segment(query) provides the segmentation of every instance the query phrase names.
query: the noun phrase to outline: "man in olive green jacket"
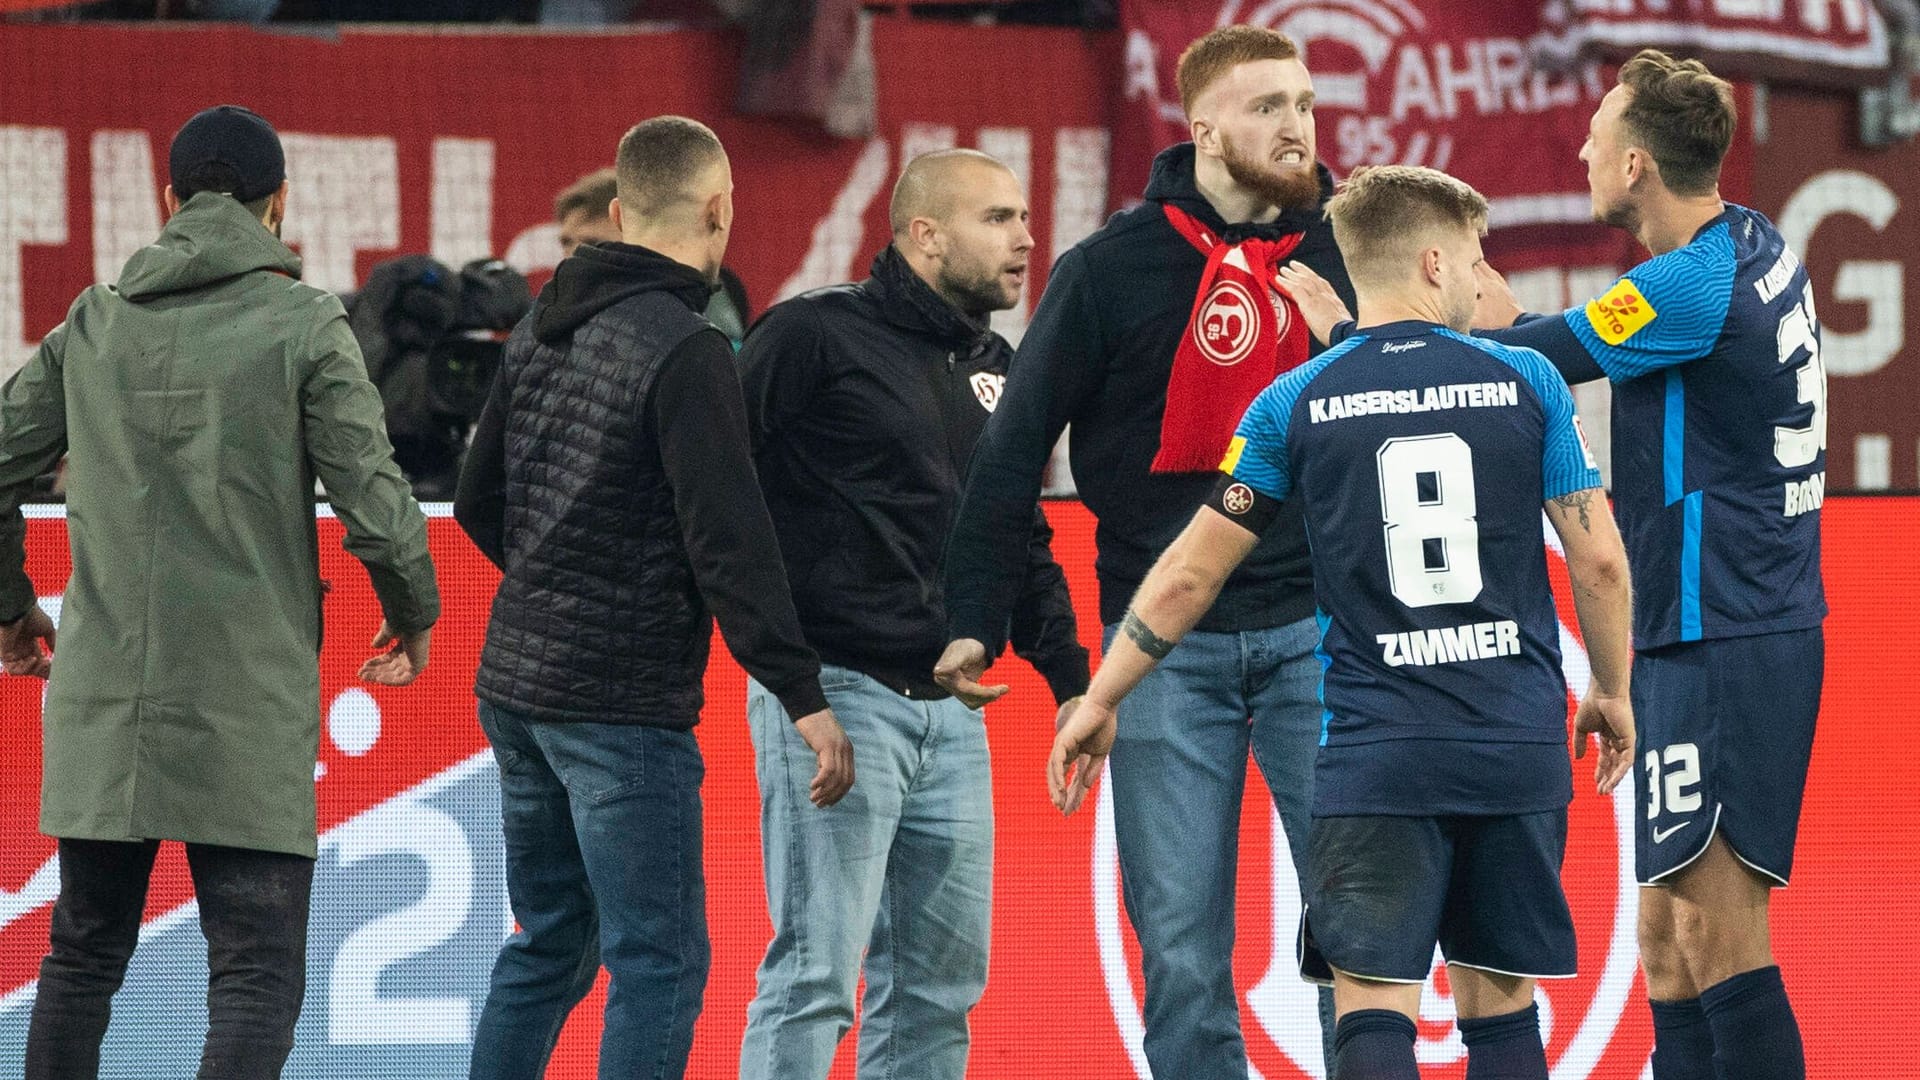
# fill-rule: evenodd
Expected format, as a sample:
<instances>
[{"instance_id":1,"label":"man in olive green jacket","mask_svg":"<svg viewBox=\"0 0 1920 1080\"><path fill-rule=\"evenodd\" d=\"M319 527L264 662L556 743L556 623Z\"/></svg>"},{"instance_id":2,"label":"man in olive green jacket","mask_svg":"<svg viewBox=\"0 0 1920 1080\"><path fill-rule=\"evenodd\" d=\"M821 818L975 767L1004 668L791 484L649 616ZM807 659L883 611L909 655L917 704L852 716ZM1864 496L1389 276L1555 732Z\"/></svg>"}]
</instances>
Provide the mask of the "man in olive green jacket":
<instances>
[{"instance_id":1,"label":"man in olive green jacket","mask_svg":"<svg viewBox=\"0 0 1920 1080\"><path fill-rule=\"evenodd\" d=\"M347 532L346 547L367 566L386 618L362 678L400 686L426 664L430 628L440 612L423 515L393 461L378 398L336 297L298 282L300 261L276 236L287 198L280 144L270 125L247 110L221 106L193 117L172 144L167 228L129 261L116 285L89 288L0 394L0 660L9 674L47 676L41 830L59 839L62 887L29 1032L26 1077L95 1077L109 1006L136 941L147 879L159 840L185 840L210 955L210 1023L200 1077L277 1078L290 1049L304 983L304 940L316 838L314 775L320 716L318 664L322 613L313 491L317 476ZM55 659L41 651L55 636L24 571L21 500L65 452L71 565Z\"/></svg>"}]
</instances>

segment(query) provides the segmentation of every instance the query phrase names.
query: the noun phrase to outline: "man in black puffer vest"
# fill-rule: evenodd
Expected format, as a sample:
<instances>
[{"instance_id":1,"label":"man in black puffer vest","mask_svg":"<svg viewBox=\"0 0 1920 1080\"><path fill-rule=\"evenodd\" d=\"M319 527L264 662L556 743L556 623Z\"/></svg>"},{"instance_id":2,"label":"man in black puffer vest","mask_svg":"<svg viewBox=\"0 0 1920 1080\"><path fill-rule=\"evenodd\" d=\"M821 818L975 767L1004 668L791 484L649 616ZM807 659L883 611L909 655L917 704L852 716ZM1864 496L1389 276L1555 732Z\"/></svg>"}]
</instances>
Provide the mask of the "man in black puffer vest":
<instances>
[{"instance_id":1,"label":"man in black puffer vest","mask_svg":"<svg viewBox=\"0 0 1920 1080\"><path fill-rule=\"evenodd\" d=\"M611 975L600 1054L602 1076L682 1076L708 971L699 789L704 770L694 736L714 619L740 664L772 693L817 761L808 790L815 805L831 806L853 785L853 751L821 691L817 655L804 643L749 455L742 398L727 339L697 314L709 299L732 222L731 177L725 152L711 131L694 121L662 116L636 126L620 142L614 220L625 242L584 245L566 261L512 336L461 476L455 517L502 573L477 678L480 718L500 767L509 895L520 930L504 944L474 1036L471 1077L483 1080L541 1075L567 1013L588 992L602 963Z\"/></svg>"},{"instance_id":2,"label":"man in black puffer vest","mask_svg":"<svg viewBox=\"0 0 1920 1080\"><path fill-rule=\"evenodd\" d=\"M989 314L1017 304L1032 242L1021 184L1003 164L975 150L945 150L917 157L902 172L891 203L893 242L875 259L870 280L813 291L778 305L752 330L739 357L756 459L808 643L822 654L825 692L858 744L861 785L841 805L817 814L805 807L804 744L779 718L778 691L757 680L749 688L749 712L761 781L763 853L775 935L762 965L741 1053L741 1080L824 1080L851 1022L864 953L868 990L859 1052L862 1077L883 1060L885 1076L960 1080L968 1060L968 1014L985 988L991 907L993 783L981 705L1005 690L970 686L953 696L933 680L947 632L939 566L974 444L998 403L1011 349L988 325ZM1064 575L1050 553L1047 522L1030 507L1020 544L1025 565L1010 638L1063 702L1084 691L1089 652L1079 644Z\"/></svg>"}]
</instances>

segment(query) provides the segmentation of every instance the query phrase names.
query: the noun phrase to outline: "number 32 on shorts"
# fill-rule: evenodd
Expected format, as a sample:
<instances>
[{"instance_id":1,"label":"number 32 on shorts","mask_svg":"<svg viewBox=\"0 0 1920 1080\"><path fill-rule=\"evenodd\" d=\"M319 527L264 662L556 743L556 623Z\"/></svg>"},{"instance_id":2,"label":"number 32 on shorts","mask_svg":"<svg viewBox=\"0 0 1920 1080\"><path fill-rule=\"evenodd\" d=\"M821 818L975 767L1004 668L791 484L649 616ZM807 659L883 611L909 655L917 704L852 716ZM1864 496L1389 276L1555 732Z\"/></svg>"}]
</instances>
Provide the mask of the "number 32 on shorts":
<instances>
[{"instance_id":1,"label":"number 32 on shorts","mask_svg":"<svg viewBox=\"0 0 1920 1080\"><path fill-rule=\"evenodd\" d=\"M1648 793L1647 817L1654 820L1664 812L1679 814L1691 813L1701 808L1703 796L1695 788L1701 780L1699 752L1696 743L1674 743L1661 750L1649 750L1643 759L1647 775L1646 789Z\"/></svg>"}]
</instances>

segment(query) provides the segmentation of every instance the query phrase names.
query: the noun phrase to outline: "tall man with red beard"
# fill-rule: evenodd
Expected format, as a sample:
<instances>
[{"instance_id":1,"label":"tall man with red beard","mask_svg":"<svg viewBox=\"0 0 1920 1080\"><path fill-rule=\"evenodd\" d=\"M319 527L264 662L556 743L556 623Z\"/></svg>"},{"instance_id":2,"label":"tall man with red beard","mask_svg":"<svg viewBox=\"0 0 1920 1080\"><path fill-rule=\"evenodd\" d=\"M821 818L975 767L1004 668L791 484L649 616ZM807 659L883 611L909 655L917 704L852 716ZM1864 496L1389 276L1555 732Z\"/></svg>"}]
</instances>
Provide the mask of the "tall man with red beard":
<instances>
[{"instance_id":1,"label":"tall man with red beard","mask_svg":"<svg viewBox=\"0 0 1920 1080\"><path fill-rule=\"evenodd\" d=\"M1277 32L1243 26L1218 29L1188 47L1176 77L1193 139L1157 156L1144 199L1060 258L1011 369L1004 397L979 442L947 558L945 591L952 639L935 674L962 699L996 694L978 680L1006 642L1024 578L1033 511L1050 448L1070 423L1072 470L1084 501L1096 516L1101 615L1108 644L1122 633L1163 657L1167 647L1123 615L1148 569L1210 492L1239 416L1262 388L1309 357L1311 342L1304 319L1275 285L1277 268L1291 259L1306 263L1351 298L1351 284L1321 209L1332 179L1316 162L1312 82L1293 42ZM1305 854L1314 757L1321 729L1319 638L1305 535L1298 508L1289 506L1233 576L1219 603L1121 706L1112 760L1114 816L1127 912L1142 947L1145 982L1145 1052L1155 1077L1195 1080L1248 1076L1231 968L1239 823L1250 749L1274 798L1298 869ZM1076 806L1094 780L1084 768L1069 798ZM1330 999L1321 998L1322 1032L1332 1031ZM1063 723L1079 699L1061 706Z\"/></svg>"}]
</instances>

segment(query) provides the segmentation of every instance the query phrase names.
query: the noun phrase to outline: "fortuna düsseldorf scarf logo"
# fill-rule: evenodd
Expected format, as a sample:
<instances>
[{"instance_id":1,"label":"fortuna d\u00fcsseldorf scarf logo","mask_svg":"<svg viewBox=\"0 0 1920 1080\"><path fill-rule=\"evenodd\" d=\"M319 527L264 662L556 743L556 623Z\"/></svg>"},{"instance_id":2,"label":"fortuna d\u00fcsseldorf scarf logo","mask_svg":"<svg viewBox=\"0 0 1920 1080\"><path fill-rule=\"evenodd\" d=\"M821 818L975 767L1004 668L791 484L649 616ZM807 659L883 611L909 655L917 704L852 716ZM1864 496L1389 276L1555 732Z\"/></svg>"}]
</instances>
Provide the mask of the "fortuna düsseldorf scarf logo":
<instances>
[{"instance_id":1,"label":"fortuna d\u00fcsseldorf scarf logo","mask_svg":"<svg viewBox=\"0 0 1920 1080\"><path fill-rule=\"evenodd\" d=\"M1181 337L1170 377L1159 449L1150 470L1157 474L1216 470L1244 411L1269 383L1306 360L1310 343L1305 321L1274 277L1278 267L1298 245L1303 234L1295 233L1272 240L1253 239L1227 244L1204 224L1171 204L1161 204L1169 224L1208 258L1186 331Z\"/></svg>"}]
</instances>

